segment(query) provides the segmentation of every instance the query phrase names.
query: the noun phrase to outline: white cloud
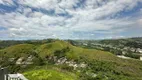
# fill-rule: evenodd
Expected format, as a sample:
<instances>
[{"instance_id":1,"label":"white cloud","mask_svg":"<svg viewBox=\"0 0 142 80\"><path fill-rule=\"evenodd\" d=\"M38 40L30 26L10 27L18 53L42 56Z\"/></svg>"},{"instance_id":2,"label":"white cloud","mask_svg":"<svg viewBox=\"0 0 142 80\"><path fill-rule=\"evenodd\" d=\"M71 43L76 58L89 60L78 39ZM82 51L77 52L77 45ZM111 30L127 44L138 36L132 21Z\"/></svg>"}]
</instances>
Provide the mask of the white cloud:
<instances>
[{"instance_id":1,"label":"white cloud","mask_svg":"<svg viewBox=\"0 0 142 80\"><path fill-rule=\"evenodd\" d=\"M0 0L0 4L7 5L14 5L13 1L11 0Z\"/></svg>"},{"instance_id":2,"label":"white cloud","mask_svg":"<svg viewBox=\"0 0 142 80\"><path fill-rule=\"evenodd\" d=\"M141 28L142 26L142 19L139 19L138 22L138 24Z\"/></svg>"},{"instance_id":3,"label":"white cloud","mask_svg":"<svg viewBox=\"0 0 142 80\"><path fill-rule=\"evenodd\" d=\"M2 14L0 14L0 20L1 18L0 26L7 28L7 32L9 32L9 36L13 37L17 37L36 38L34 37L43 38L47 38L51 37L56 38L54 37L65 38L71 38L71 37L75 38L77 36L72 34L74 33L72 32L96 32L99 30L113 31L110 33L116 33L123 32L125 28L131 27L133 25L138 23L141 24L141 20L137 20L130 18L132 17L124 18L117 18L114 17L114 16L118 14L123 11L128 11L134 8L140 0L105 0L105 3L104 0L88 0L81 4L85 7L77 7L79 2L79 0L18 0L18 4L19 4L23 7L20 7L14 12ZM47 12L47 14L40 11L34 11L33 12L31 8L29 8L23 6L27 6L37 8L41 8L47 10L55 10L55 11L54 15L49 15ZM10 4L14 5L13 4L12 0L0 0L0 3L5 5ZM62 13L66 14L67 13L73 17L68 18L63 16L59 16L58 14L62 14ZM19 13L18 11L22 11L24 13ZM90 34L94 36L96 35L94 34ZM109 18L113 17L115 18Z\"/></svg>"}]
</instances>

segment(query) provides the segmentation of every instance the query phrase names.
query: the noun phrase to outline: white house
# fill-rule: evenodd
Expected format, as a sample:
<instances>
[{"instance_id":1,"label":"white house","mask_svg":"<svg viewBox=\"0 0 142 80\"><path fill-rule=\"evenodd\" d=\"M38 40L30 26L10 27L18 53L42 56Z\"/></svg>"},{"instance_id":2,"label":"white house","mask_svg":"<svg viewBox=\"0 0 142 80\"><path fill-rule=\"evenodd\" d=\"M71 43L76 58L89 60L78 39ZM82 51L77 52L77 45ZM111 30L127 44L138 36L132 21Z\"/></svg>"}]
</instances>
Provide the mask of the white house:
<instances>
[{"instance_id":1,"label":"white house","mask_svg":"<svg viewBox=\"0 0 142 80\"><path fill-rule=\"evenodd\" d=\"M24 59L24 57L20 57L16 62L16 64L22 64L22 63Z\"/></svg>"},{"instance_id":2,"label":"white house","mask_svg":"<svg viewBox=\"0 0 142 80\"><path fill-rule=\"evenodd\" d=\"M140 60L142 61L142 56L140 56Z\"/></svg>"},{"instance_id":3,"label":"white house","mask_svg":"<svg viewBox=\"0 0 142 80\"><path fill-rule=\"evenodd\" d=\"M142 49L138 48L137 51L141 53L142 53Z\"/></svg>"},{"instance_id":4,"label":"white house","mask_svg":"<svg viewBox=\"0 0 142 80\"><path fill-rule=\"evenodd\" d=\"M132 59L129 57L127 57L123 55L117 55L117 57L125 59Z\"/></svg>"},{"instance_id":5,"label":"white house","mask_svg":"<svg viewBox=\"0 0 142 80\"><path fill-rule=\"evenodd\" d=\"M7 68L0 68L0 80L29 80L23 76L23 75L19 73L15 74L8 74L8 72Z\"/></svg>"},{"instance_id":6,"label":"white house","mask_svg":"<svg viewBox=\"0 0 142 80\"><path fill-rule=\"evenodd\" d=\"M29 80L23 76L23 75L19 73L17 74L7 74L6 76L6 80Z\"/></svg>"}]
</instances>

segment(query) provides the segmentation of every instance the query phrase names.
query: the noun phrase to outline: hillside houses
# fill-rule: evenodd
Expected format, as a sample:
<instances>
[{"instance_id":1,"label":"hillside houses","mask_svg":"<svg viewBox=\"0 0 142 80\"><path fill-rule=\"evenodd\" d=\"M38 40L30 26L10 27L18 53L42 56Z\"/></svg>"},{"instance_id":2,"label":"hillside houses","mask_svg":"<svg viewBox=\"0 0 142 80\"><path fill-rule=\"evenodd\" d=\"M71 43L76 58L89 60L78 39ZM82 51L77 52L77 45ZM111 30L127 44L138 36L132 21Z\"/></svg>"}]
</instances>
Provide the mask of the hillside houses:
<instances>
[{"instance_id":1,"label":"hillside houses","mask_svg":"<svg viewBox=\"0 0 142 80\"><path fill-rule=\"evenodd\" d=\"M79 43L82 43L82 45L80 45L78 44L79 46L82 46L83 45L84 47L86 47L86 48L91 48L91 49L94 48L94 49L103 50L103 51L108 51L116 55L121 55L121 58L126 58L126 57L134 58L134 59L140 59L140 54L142 54L142 48L139 46L141 43L139 43L137 44L135 43L135 44L131 44L131 42L128 41L128 42L127 41L123 41L123 40L122 41L120 40L120 41L118 41L118 44L116 40L115 42L110 42L110 41L102 42L100 41L100 42L99 41L97 42L97 41L87 41L85 42L85 41L81 41ZM83 45L83 44L86 44L87 43L88 45Z\"/></svg>"},{"instance_id":2,"label":"hillside houses","mask_svg":"<svg viewBox=\"0 0 142 80\"><path fill-rule=\"evenodd\" d=\"M83 68L87 67L87 64L84 63L86 62L78 63L72 60L70 62L67 58L63 57L61 58L60 58L56 61L55 65L59 65L66 64L69 66L74 68L75 71L77 68Z\"/></svg>"},{"instance_id":3,"label":"hillside houses","mask_svg":"<svg viewBox=\"0 0 142 80\"><path fill-rule=\"evenodd\" d=\"M33 57L34 56L30 55L25 62L25 64L33 64Z\"/></svg>"},{"instance_id":4,"label":"hillside houses","mask_svg":"<svg viewBox=\"0 0 142 80\"><path fill-rule=\"evenodd\" d=\"M31 54L29 57L25 59L24 57L20 57L16 62L17 65L26 65L33 64L32 59L33 61L33 56Z\"/></svg>"},{"instance_id":5,"label":"hillside houses","mask_svg":"<svg viewBox=\"0 0 142 80\"><path fill-rule=\"evenodd\" d=\"M20 64L18 65L23 64L24 57L20 57L16 62L16 64Z\"/></svg>"}]
</instances>

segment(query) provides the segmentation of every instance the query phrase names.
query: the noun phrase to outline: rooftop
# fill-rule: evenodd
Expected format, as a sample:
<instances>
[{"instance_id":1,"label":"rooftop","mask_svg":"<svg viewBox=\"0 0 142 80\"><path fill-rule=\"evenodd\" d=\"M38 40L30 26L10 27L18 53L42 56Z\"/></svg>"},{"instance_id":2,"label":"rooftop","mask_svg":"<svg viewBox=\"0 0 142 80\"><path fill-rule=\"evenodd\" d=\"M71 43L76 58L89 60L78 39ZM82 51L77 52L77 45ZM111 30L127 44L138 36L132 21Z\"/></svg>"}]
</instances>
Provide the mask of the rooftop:
<instances>
[{"instance_id":1,"label":"rooftop","mask_svg":"<svg viewBox=\"0 0 142 80\"><path fill-rule=\"evenodd\" d=\"M19 78L23 80L29 80L23 76L23 75L19 73L17 74L8 74L8 77L13 78Z\"/></svg>"}]
</instances>

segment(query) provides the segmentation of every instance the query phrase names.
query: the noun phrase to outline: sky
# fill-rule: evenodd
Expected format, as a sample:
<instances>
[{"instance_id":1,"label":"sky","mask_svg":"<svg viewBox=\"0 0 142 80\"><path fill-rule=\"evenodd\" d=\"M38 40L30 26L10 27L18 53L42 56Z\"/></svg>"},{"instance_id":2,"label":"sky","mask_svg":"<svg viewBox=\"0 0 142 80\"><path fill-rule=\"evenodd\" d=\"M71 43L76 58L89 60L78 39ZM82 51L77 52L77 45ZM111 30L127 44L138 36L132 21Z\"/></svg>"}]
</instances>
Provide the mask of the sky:
<instances>
[{"instance_id":1,"label":"sky","mask_svg":"<svg viewBox=\"0 0 142 80\"><path fill-rule=\"evenodd\" d=\"M60 39L114 39L118 38L137 37L142 37L142 0L0 0L0 40L17 40L38 39L56 38Z\"/></svg>"}]
</instances>

